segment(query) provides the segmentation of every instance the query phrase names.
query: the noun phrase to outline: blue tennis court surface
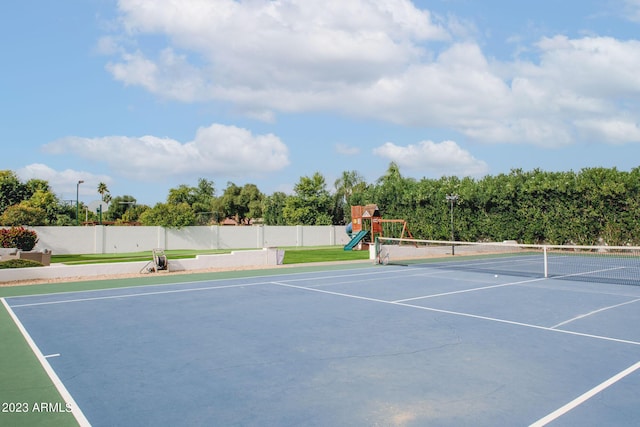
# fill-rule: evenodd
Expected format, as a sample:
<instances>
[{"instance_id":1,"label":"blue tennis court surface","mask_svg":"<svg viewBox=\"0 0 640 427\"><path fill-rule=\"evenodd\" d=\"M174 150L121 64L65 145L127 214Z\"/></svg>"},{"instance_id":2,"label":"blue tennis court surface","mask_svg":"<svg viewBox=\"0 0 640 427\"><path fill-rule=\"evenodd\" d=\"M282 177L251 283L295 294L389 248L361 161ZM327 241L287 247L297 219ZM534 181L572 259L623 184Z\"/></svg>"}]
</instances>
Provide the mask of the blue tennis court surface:
<instances>
[{"instance_id":1,"label":"blue tennis court surface","mask_svg":"<svg viewBox=\"0 0 640 427\"><path fill-rule=\"evenodd\" d=\"M12 298L5 299L15 315L86 420L93 426L183 425L188 426L516 426L539 425L566 426L638 425L640 421L640 287L512 276L432 268L373 266L364 268L299 273Z\"/></svg>"}]
</instances>

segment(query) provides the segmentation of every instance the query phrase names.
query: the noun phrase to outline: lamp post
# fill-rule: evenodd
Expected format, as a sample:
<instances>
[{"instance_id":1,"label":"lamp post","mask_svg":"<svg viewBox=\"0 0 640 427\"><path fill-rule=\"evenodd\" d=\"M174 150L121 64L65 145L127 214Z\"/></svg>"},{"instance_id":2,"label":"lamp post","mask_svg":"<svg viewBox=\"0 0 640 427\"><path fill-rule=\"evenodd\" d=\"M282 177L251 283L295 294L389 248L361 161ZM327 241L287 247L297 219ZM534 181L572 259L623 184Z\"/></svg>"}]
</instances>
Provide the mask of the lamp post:
<instances>
[{"instance_id":1,"label":"lamp post","mask_svg":"<svg viewBox=\"0 0 640 427\"><path fill-rule=\"evenodd\" d=\"M83 180L79 180L77 183L76 202L76 225L79 225L79 185L85 182Z\"/></svg>"},{"instance_id":2,"label":"lamp post","mask_svg":"<svg viewBox=\"0 0 640 427\"><path fill-rule=\"evenodd\" d=\"M455 255L455 246L453 242L455 241L454 232L454 206L455 202L460 198L457 194L452 194L450 195L446 195L446 200L450 202L450 206L451 228L451 242L452 255Z\"/></svg>"}]
</instances>

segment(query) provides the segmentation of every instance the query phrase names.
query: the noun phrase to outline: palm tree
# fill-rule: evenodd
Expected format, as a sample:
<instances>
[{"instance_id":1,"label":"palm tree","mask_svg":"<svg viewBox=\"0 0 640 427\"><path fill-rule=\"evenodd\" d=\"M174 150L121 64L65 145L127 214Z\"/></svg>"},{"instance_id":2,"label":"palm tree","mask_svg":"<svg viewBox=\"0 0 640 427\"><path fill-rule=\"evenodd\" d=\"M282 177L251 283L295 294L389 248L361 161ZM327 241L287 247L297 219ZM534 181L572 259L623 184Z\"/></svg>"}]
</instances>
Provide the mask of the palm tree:
<instances>
[{"instance_id":1,"label":"palm tree","mask_svg":"<svg viewBox=\"0 0 640 427\"><path fill-rule=\"evenodd\" d=\"M356 171L344 171L341 177L336 180L334 184L337 193L341 195L344 203L347 203L352 194L355 187L364 182L364 178Z\"/></svg>"},{"instance_id":2,"label":"palm tree","mask_svg":"<svg viewBox=\"0 0 640 427\"><path fill-rule=\"evenodd\" d=\"M101 196L102 201L106 203L109 203L111 199L111 196L106 184L102 182L100 182L97 189L98 192Z\"/></svg>"}]
</instances>

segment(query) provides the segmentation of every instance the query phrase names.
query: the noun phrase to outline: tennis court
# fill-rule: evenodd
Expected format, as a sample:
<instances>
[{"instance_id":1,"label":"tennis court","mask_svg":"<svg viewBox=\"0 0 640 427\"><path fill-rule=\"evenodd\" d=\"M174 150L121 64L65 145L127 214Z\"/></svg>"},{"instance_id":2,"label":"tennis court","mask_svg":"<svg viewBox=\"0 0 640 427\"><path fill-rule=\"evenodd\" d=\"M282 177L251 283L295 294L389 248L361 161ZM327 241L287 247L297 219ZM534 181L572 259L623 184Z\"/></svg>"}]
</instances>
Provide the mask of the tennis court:
<instances>
[{"instance_id":1,"label":"tennis court","mask_svg":"<svg viewBox=\"0 0 640 427\"><path fill-rule=\"evenodd\" d=\"M256 426L454 426L539 425L568 426L637 425L640 419L640 327L640 287L634 286L503 274L426 265L383 266L367 263L337 268L287 269L232 277L212 276L206 279L139 286L3 298L3 304L33 343L33 351L45 365L78 423L97 426L183 425Z\"/></svg>"}]
</instances>

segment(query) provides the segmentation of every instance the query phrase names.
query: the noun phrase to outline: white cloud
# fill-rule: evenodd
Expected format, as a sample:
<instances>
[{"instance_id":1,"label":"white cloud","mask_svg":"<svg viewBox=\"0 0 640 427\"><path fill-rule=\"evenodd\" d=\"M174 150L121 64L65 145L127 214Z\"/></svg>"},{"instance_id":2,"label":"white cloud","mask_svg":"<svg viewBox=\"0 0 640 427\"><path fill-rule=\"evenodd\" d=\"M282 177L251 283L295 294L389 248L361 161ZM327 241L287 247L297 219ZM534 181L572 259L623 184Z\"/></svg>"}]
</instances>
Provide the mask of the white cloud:
<instances>
[{"instance_id":1,"label":"white cloud","mask_svg":"<svg viewBox=\"0 0 640 427\"><path fill-rule=\"evenodd\" d=\"M640 22L640 0L624 0L624 7L620 10L622 10L622 17L631 21L636 22Z\"/></svg>"},{"instance_id":2,"label":"white cloud","mask_svg":"<svg viewBox=\"0 0 640 427\"><path fill-rule=\"evenodd\" d=\"M622 144L630 142L640 142L640 127L637 121L631 120L627 120L619 118L611 119L598 119L577 121L576 126L583 135L584 139L588 141L595 142L606 140L615 143Z\"/></svg>"},{"instance_id":3,"label":"white cloud","mask_svg":"<svg viewBox=\"0 0 640 427\"><path fill-rule=\"evenodd\" d=\"M373 150L374 154L394 162L402 167L432 175L449 175L482 176L488 172L488 165L483 161L477 159L453 141L445 141L438 143L431 141L422 141L415 145L401 146L388 142Z\"/></svg>"},{"instance_id":4,"label":"white cloud","mask_svg":"<svg viewBox=\"0 0 640 427\"><path fill-rule=\"evenodd\" d=\"M97 188L100 183L105 183L108 187L112 182L111 176L95 174L87 171L79 171L68 169L62 171L58 171L44 164L35 163L26 166L16 171L21 180L26 181L32 179L41 179L47 181L51 187L58 193L58 196L70 200L70 197L78 192L80 196L85 195L97 195ZM78 186L78 181L85 181Z\"/></svg>"},{"instance_id":5,"label":"white cloud","mask_svg":"<svg viewBox=\"0 0 640 427\"><path fill-rule=\"evenodd\" d=\"M640 95L640 76L637 72L637 68L640 64L640 41L635 40L623 41L608 37L587 37L579 39L570 39L565 36L557 36L552 38L544 38L538 44L541 54L540 66L534 69L539 81L546 83L551 90L568 90L580 94L584 97L614 97L632 94Z\"/></svg>"},{"instance_id":6,"label":"white cloud","mask_svg":"<svg viewBox=\"0 0 640 427\"><path fill-rule=\"evenodd\" d=\"M338 154L349 156L354 156L359 154L361 150L357 147L355 147L340 143L335 145L335 149Z\"/></svg>"},{"instance_id":7,"label":"white cloud","mask_svg":"<svg viewBox=\"0 0 640 427\"><path fill-rule=\"evenodd\" d=\"M540 61L492 64L487 69L490 74L509 84L502 92L496 84L493 90L495 96L485 93L493 101L482 104L469 96L467 100L470 106L481 107L479 115L471 111L457 117L452 114L447 117L455 119L451 125L473 139L488 142L529 143L544 146L559 146L573 144L578 138L600 143L611 143L616 144L639 141L633 127L618 125L629 121L628 116L637 116L640 112L634 101L640 97L640 78L636 71L640 65L640 41L622 41L607 37L586 37L579 39L570 39L564 35L540 40L537 44ZM602 126L604 116L607 123L619 123L606 131ZM585 132L589 127L592 131L599 127L600 132L589 134ZM479 83L488 89L487 84Z\"/></svg>"},{"instance_id":8,"label":"white cloud","mask_svg":"<svg viewBox=\"0 0 640 427\"><path fill-rule=\"evenodd\" d=\"M106 162L111 169L126 177L152 181L167 176L229 176L233 177L256 176L280 170L289 164L288 148L279 138L272 134L254 135L248 130L232 126L215 124L198 129L193 140L185 143L172 139L153 136L132 137L124 136L112 136L97 138L67 137L45 145L44 150L52 154L72 153L95 162Z\"/></svg>"},{"instance_id":9,"label":"white cloud","mask_svg":"<svg viewBox=\"0 0 640 427\"><path fill-rule=\"evenodd\" d=\"M414 65L401 74L379 80L376 84L357 94L362 97L352 107L355 113L357 108L369 115L401 124L428 126L452 126L463 129L469 126L469 122L491 119L504 115L509 99L509 89L505 82L493 73L486 59L478 46L472 43L462 43L453 45L439 55L433 62Z\"/></svg>"},{"instance_id":10,"label":"white cloud","mask_svg":"<svg viewBox=\"0 0 640 427\"><path fill-rule=\"evenodd\" d=\"M203 99L205 95L203 88L206 84L201 76L201 71L189 64L185 55L177 55L173 49L167 48L161 52L156 62L144 57L140 51L132 54L126 53L122 56L125 61L118 63L109 62L106 67L116 79L121 81L126 85L139 85L151 92L160 93L170 98L186 102Z\"/></svg>"},{"instance_id":11,"label":"white cloud","mask_svg":"<svg viewBox=\"0 0 640 427\"><path fill-rule=\"evenodd\" d=\"M99 39L96 44L95 48L95 52L99 54L106 55L114 55L124 53L121 47L117 41L112 37L108 36L104 36Z\"/></svg>"},{"instance_id":12,"label":"white cloud","mask_svg":"<svg viewBox=\"0 0 640 427\"><path fill-rule=\"evenodd\" d=\"M122 21L128 36L134 39L143 34L162 34L170 40L169 50L189 52L199 64L197 77L191 70L185 73L175 71L189 68L185 61L168 61L165 48L155 59L153 51L144 54L139 50L122 55L119 61L112 61L107 68L115 78L129 84L139 84L160 95L185 100L197 94L219 99L226 99L241 104L248 91L250 105L259 104L261 96L270 100L263 105L281 111L287 108L288 102L282 107L273 95L292 93L304 97L333 90L344 85L370 83L387 74L395 74L425 54L419 43L429 40L441 40L448 37L446 31L434 22L429 11L417 9L409 0L331 0L320 3L297 0L237 2L229 0L186 0L182 2L150 0L124 0L119 3ZM177 98L174 87L192 84L178 81L193 79L201 89ZM295 103L309 107L306 102Z\"/></svg>"},{"instance_id":13,"label":"white cloud","mask_svg":"<svg viewBox=\"0 0 640 427\"><path fill-rule=\"evenodd\" d=\"M564 35L541 38L534 46L517 46L528 51L527 59L503 62L488 59L478 43L469 38L478 31L471 24L450 16L446 28L427 10L418 8L408 0L329 0L321 3L298 0L236 2L232 0L121 0L119 4L122 32L102 41L103 50L115 55L106 67L123 84L142 86L154 94L186 102L217 100L228 101L251 117L273 122L277 112L329 111L405 125L450 128L480 142L503 143L524 143L552 146L567 145L584 136L585 123L596 123L604 117L610 122L624 122L640 113L636 102L640 94L640 41L595 36L572 39ZM626 138L623 131L599 132L603 143L637 142L632 127ZM627 0L627 7L640 11L639 0ZM167 44L157 50L158 42ZM145 43L151 37L156 43Z\"/></svg>"}]
</instances>

